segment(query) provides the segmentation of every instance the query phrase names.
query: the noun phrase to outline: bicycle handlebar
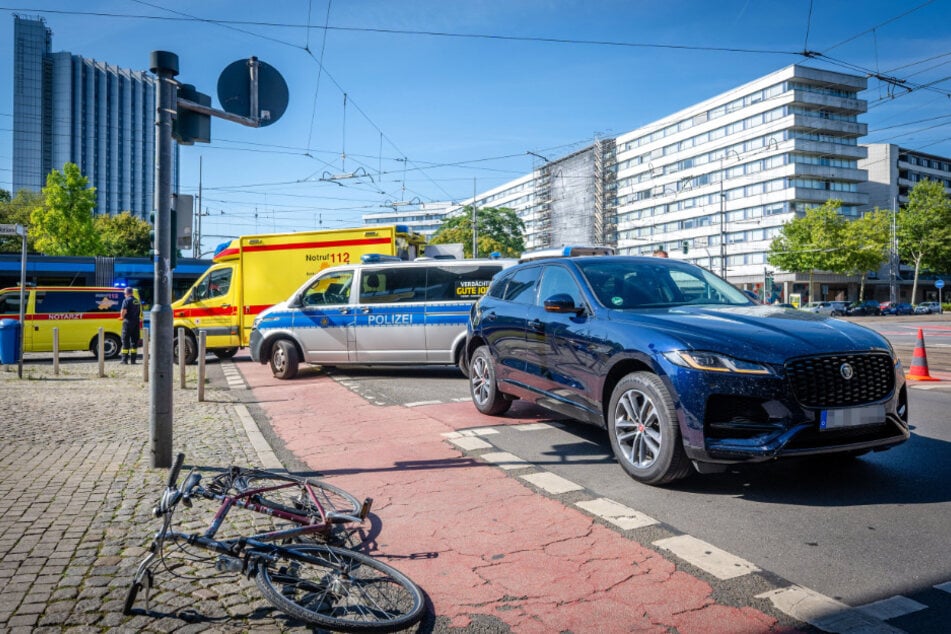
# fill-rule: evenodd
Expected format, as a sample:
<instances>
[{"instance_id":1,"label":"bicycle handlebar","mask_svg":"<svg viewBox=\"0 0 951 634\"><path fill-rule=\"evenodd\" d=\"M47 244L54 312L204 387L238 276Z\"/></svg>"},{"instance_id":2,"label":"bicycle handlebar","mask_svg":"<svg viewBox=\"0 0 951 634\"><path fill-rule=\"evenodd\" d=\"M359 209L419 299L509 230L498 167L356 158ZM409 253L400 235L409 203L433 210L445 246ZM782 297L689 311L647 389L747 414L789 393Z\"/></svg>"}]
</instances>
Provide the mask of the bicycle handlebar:
<instances>
[{"instance_id":1,"label":"bicycle handlebar","mask_svg":"<svg viewBox=\"0 0 951 634\"><path fill-rule=\"evenodd\" d=\"M181 469L184 462L185 454L180 452L176 457L173 465L170 470L167 486L170 489L175 487Z\"/></svg>"}]
</instances>

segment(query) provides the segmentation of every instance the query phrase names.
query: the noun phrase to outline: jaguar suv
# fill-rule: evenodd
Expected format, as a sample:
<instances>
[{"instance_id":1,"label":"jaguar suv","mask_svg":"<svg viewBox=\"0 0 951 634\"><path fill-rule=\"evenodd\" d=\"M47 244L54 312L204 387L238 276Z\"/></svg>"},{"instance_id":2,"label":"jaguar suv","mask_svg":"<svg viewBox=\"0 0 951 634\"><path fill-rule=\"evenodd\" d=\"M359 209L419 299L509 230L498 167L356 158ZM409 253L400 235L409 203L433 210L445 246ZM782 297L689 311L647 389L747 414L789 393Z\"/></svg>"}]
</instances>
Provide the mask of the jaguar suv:
<instances>
[{"instance_id":1,"label":"jaguar suv","mask_svg":"<svg viewBox=\"0 0 951 634\"><path fill-rule=\"evenodd\" d=\"M471 308L466 345L471 396L476 409L491 416L505 414L514 399L524 399L558 414L606 429L616 460L633 479L650 484L665 484L693 473L721 471L730 464L825 454L845 458L896 446L909 438L906 385L900 362L886 338L858 324L800 310L755 304L738 289L705 269L674 259L610 255L576 256L566 247L559 257L533 257L496 275L487 293Z\"/></svg>"}]
</instances>

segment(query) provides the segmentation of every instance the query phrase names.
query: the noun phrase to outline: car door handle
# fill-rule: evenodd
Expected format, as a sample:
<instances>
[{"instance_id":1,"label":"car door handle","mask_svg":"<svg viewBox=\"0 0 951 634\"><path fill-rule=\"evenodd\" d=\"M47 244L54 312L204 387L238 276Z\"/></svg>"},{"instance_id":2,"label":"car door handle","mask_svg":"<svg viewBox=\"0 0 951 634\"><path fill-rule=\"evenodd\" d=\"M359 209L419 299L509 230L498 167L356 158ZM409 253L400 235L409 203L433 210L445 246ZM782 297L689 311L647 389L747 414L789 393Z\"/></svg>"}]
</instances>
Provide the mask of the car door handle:
<instances>
[{"instance_id":1,"label":"car door handle","mask_svg":"<svg viewBox=\"0 0 951 634\"><path fill-rule=\"evenodd\" d=\"M361 309L361 313L364 314L370 314L372 311L370 307L365 307Z\"/></svg>"},{"instance_id":2,"label":"car door handle","mask_svg":"<svg viewBox=\"0 0 951 634\"><path fill-rule=\"evenodd\" d=\"M346 315L350 314L351 310L350 308L345 307L340 309L340 314L345 315Z\"/></svg>"},{"instance_id":3,"label":"car door handle","mask_svg":"<svg viewBox=\"0 0 951 634\"><path fill-rule=\"evenodd\" d=\"M538 319L533 319L527 324L530 328L537 331L541 331L544 329L544 325L542 321Z\"/></svg>"}]
</instances>

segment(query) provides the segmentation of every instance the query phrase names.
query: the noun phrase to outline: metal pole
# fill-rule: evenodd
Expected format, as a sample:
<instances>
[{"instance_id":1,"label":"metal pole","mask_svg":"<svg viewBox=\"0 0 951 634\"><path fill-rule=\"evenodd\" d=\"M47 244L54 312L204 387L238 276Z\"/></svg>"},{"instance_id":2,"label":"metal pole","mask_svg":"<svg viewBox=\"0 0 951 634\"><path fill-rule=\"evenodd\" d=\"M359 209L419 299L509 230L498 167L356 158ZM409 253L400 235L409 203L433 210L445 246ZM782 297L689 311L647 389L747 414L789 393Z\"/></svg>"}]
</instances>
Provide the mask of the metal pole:
<instances>
[{"instance_id":1,"label":"metal pole","mask_svg":"<svg viewBox=\"0 0 951 634\"><path fill-rule=\"evenodd\" d=\"M890 293L889 297L893 306L900 301L898 287L898 269L899 265L897 247L897 199L893 198L891 230L891 245L889 263L889 274L890 280L889 289Z\"/></svg>"},{"instance_id":2,"label":"metal pole","mask_svg":"<svg viewBox=\"0 0 951 634\"><path fill-rule=\"evenodd\" d=\"M18 378L22 379L23 373L23 363L25 334L24 330L25 326L25 318L26 300L25 296L27 252L27 228L17 224L17 231L21 233L22 238L21 243L21 272L19 302L19 327Z\"/></svg>"},{"instance_id":3,"label":"metal pole","mask_svg":"<svg viewBox=\"0 0 951 634\"><path fill-rule=\"evenodd\" d=\"M197 215L194 221L195 228L193 233L195 240L193 246L193 258L200 258L201 250L201 232L202 188L202 156L199 156L199 172L198 195Z\"/></svg>"},{"instance_id":4,"label":"metal pole","mask_svg":"<svg viewBox=\"0 0 951 634\"><path fill-rule=\"evenodd\" d=\"M151 310L150 327L151 365L150 398L151 467L156 468L169 468L172 463L173 386L172 382L173 318L171 307L171 277L170 262L172 243L171 239L172 120L177 111L177 85L173 78L179 73L178 56L172 52L152 51L150 58L150 70L159 77L156 99L155 221L156 251L154 258L154 302Z\"/></svg>"},{"instance_id":5,"label":"metal pole","mask_svg":"<svg viewBox=\"0 0 951 634\"><path fill-rule=\"evenodd\" d=\"M477 215L476 198L476 180L474 177L473 182L472 216L472 258L478 258L478 241Z\"/></svg>"},{"instance_id":6,"label":"metal pole","mask_svg":"<svg viewBox=\"0 0 951 634\"><path fill-rule=\"evenodd\" d=\"M726 268L725 233L725 199L724 182L726 175L724 168L726 154L721 159L720 194L720 276L726 278Z\"/></svg>"}]
</instances>

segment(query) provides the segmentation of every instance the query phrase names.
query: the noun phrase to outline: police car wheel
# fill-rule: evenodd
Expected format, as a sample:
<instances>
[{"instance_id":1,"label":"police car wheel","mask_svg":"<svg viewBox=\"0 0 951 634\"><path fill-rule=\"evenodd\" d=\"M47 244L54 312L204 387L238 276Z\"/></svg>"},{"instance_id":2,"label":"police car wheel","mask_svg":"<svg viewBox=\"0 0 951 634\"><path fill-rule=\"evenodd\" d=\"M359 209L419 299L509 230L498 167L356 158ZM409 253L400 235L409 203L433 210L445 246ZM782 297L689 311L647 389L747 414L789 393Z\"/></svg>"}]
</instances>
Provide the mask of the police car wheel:
<instances>
[{"instance_id":1,"label":"police car wheel","mask_svg":"<svg viewBox=\"0 0 951 634\"><path fill-rule=\"evenodd\" d=\"M279 379L292 379L297 375L299 366L299 357L297 349L292 342L285 340L281 340L276 342L271 351L270 361L270 365L273 375Z\"/></svg>"}]
</instances>

